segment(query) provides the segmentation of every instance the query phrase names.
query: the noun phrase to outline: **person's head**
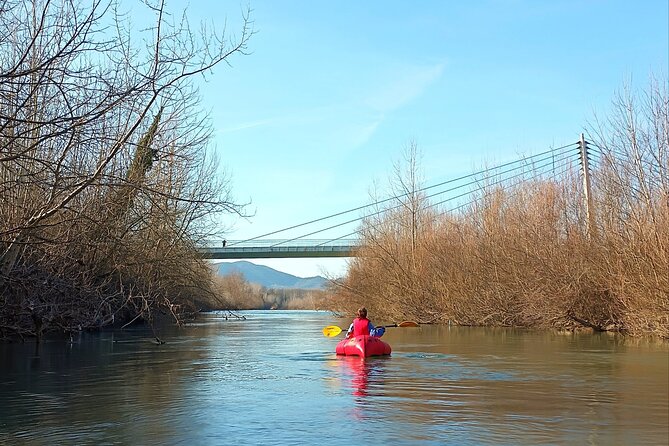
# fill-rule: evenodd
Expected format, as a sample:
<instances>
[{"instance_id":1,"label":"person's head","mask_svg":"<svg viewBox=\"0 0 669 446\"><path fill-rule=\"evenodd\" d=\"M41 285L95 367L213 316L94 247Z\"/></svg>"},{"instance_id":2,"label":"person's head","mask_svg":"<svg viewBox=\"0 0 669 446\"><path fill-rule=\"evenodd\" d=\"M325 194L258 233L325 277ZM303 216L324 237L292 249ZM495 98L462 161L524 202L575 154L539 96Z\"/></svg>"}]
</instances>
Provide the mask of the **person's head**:
<instances>
[{"instance_id":1,"label":"person's head","mask_svg":"<svg viewBox=\"0 0 669 446\"><path fill-rule=\"evenodd\" d=\"M357 317L360 318L367 318L367 309L364 307L360 307L357 311Z\"/></svg>"}]
</instances>

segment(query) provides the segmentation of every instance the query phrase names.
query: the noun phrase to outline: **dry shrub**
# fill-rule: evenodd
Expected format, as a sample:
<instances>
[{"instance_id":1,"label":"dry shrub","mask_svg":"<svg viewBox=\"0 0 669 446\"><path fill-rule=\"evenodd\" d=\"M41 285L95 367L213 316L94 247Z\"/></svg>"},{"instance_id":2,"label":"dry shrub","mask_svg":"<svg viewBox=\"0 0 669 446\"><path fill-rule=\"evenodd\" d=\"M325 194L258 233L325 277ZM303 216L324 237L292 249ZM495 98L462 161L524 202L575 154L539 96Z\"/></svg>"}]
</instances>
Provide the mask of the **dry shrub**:
<instances>
[{"instance_id":1,"label":"dry shrub","mask_svg":"<svg viewBox=\"0 0 669 446\"><path fill-rule=\"evenodd\" d=\"M669 336L669 101L666 88L653 84L639 105L631 95L619 98L612 118L599 128L597 139L589 149L597 162L592 167L596 227L589 228L583 205L582 179L578 167L570 165L553 178L541 180L530 166L526 176L514 183L484 182L474 193L477 199L462 212L435 214L434 207L412 204L410 197L425 201L415 184L406 194L395 194L401 204L365 220L362 227L363 246L341 285L335 308L350 312L358 305L365 305L380 317L391 320L414 319L423 322L439 321L465 325L500 325L569 328L588 327L597 330L616 330L635 335Z\"/></svg>"},{"instance_id":2,"label":"dry shrub","mask_svg":"<svg viewBox=\"0 0 669 446\"><path fill-rule=\"evenodd\" d=\"M216 297L208 302L209 309L241 310L265 308L265 304L260 286L250 284L241 273L232 273L227 275L214 277Z\"/></svg>"},{"instance_id":3,"label":"dry shrub","mask_svg":"<svg viewBox=\"0 0 669 446\"><path fill-rule=\"evenodd\" d=\"M232 273L224 276L214 276L215 296L206 301L205 305L206 309L229 310L244 310L259 309L263 310L274 309L297 310L316 310L328 308L331 292L324 290L312 290L283 288L279 289L267 288L260 285L248 282L241 273Z\"/></svg>"}]
</instances>

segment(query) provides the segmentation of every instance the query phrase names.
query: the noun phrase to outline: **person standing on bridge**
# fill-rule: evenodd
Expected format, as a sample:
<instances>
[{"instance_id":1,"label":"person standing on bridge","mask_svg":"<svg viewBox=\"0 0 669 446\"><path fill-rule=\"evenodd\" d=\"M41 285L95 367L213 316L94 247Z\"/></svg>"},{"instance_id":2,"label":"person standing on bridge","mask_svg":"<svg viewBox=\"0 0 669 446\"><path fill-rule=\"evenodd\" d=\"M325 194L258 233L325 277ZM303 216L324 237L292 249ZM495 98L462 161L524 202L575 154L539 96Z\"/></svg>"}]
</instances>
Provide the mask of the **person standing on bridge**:
<instances>
[{"instance_id":1,"label":"person standing on bridge","mask_svg":"<svg viewBox=\"0 0 669 446\"><path fill-rule=\"evenodd\" d=\"M357 316L350 325L346 335L346 339L352 336L366 335L373 336L379 336L376 332L375 327L367 317L367 309L364 307L362 307L357 310Z\"/></svg>"}]
</instances>

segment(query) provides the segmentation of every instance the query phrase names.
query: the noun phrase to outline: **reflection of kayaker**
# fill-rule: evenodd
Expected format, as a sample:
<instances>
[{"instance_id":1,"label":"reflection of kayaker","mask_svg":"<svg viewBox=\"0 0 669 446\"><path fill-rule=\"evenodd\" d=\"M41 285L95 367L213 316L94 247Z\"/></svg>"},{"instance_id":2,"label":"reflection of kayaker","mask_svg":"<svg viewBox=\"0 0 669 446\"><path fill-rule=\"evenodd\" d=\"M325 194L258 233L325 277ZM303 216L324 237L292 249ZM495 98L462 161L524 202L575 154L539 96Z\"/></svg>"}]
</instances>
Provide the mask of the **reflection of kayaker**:
<instances>
[{"instance_id":1,"label":"reflection of kayaker","mask_svg":"<svg viewBox=\"0 0 669 446\"><path fill-rule=\"evenodd\" d=\"M369 364L365 361L359 358L347 358L346 363L349 366L352 373L351 381L351 385L353 389L353 395L358 396L366 396L369 378L370 368Z\"/></svg>"}]
</instances>

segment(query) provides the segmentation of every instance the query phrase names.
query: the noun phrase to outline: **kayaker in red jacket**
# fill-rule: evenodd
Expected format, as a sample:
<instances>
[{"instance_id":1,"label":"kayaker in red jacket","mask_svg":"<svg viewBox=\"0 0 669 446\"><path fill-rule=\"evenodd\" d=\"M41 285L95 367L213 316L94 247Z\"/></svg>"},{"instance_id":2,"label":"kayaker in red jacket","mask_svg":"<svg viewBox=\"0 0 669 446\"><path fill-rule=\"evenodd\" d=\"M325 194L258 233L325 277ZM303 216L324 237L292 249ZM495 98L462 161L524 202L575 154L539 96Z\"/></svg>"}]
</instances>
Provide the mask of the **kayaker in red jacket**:
<instances>
[{"instance_id":1,"label":"kayaker in red jacket","mask_svg":"<svg viewBox=\"0 0 669 446\"><path fill-rule=\"evenodd\" d=\"M367 309L364 307L362 307L357 310L357 316L350 325L346 335L346 339L352 336L366 335L373 336L376 334L374 325L367 318Z\"/></svg>"}]
</instances>

